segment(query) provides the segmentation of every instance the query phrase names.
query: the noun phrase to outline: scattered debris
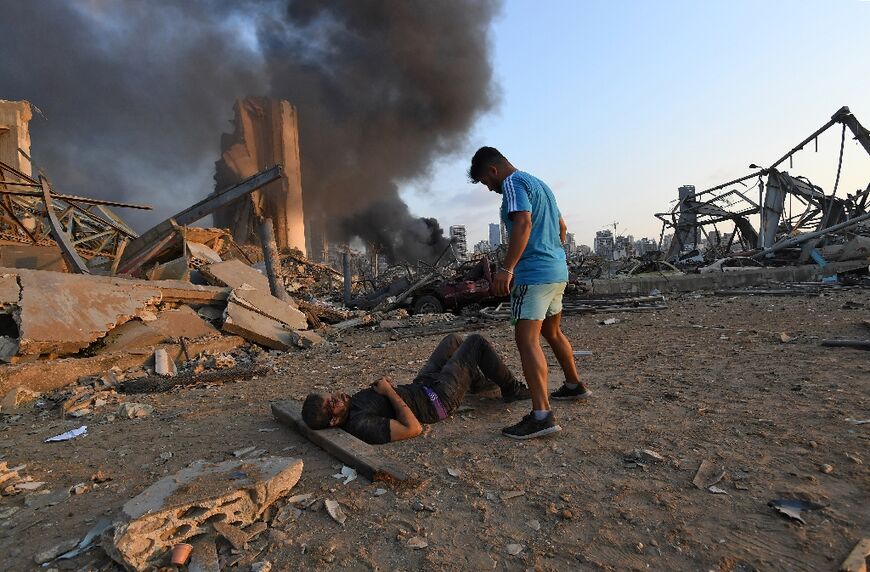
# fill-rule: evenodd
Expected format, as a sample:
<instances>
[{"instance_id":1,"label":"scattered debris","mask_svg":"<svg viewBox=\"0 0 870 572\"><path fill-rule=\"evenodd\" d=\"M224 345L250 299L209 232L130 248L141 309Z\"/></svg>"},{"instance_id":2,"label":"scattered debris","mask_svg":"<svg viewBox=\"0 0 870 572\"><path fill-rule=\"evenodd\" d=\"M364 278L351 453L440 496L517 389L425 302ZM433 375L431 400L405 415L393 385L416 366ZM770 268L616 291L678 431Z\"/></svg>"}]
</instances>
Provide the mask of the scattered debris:
<instances>
[{"instance_id":1,"label":"scattered debris","mask_svg":"<svg viewBox=\"0 0 870 572\"><path fill-rule=\"evenodd\" d=\"M46 443L53 442L58 442L70 440L87 434L87 427L88 426L84 425L80 427L46 439L45 440Z\"/></svg>"},{"instance_id":2,"label":"scattered debris","mask_svg":"<svg viewBox=\"0 0 870 572\"><path fill-rule=\"evenodd\" d=\"M324 502L325 507L329 515L337 522L343 526L347 518L338 502L327 498Z\"/></svg>"},{"instance_id":3,"label":"scattered debris","mask_svg":"<svg viewBox=\"0 0 870 572\"><path fill-rule=\"evenodd\" d=\"M541 530L541 526L540 522L536 519L532 519L534 520L527 521L526 524L528 527L535 531L539 531Z\"/></svg>"},{"instance_id":4,"label":"scattered debris","mask_svg":"<svg viewBox=\"0 0 870 572\"><path fill-rule=\"evenodd\" d=\"M130 402L125 402L120 405L118 411L119 416L126 419L138 419L148 417L154 410L153 406L146 404Z\"/></svg>"},{"instance_id":5,"label":"scattered debris","mask_svg":"<svg viewBox=\"0 0 870 572\"><path fill-rule=\"evenodd\" d=\"M343 485L344 484L346 485L357 478L357 471L354 469L345 465L343 465L339 473L333 475L334 478L339 479L344 479Z\"/></svg>"},{"instance_id":6,"label":"scattered debris","mask_svg":"<svg viewBox=\"0 0 870 572\"><path fill-rule=\"evenodd\" d=\"M524 546L520 544L508 544L506 549L508 554L512 556L515 556L519 554L524 550Z\"/></svg>"},{"instance_id":7,"label":"scattered debris","mask_svg":"<svg viewBox=\"0 0 870 572\"><path fill-rule=\"evenodd\" d=\"M802 524L805 524L802 514L803 511L809 511L818 510L824 508L822 505L803 500L795 499L774 499L767 504L772 507L780 513Z\"/></svg>"},{"instance_id":8,"label":"scattered debris","mask_svg":"<svg viewBox=\"0 0 870 572\"><path fill-rule=\"evenodd\" d=\"M423 538L418 536L414 536L409 539L407 543L408 547L416 550L428 548L428 542Z\"/></svg>"},{"instance_id":9,"label":"scattered debris","mask_svg":"<svg viewBox=\"0 0 870 572\"><path fill-rule=\"evenodd\" d=\"M167 352L164 348L160 348L154 351L154 370L157 375L165 377L172 377L176 376L178 372L175 362L169 356Z\"/></svg>"},{"instance_id":10,"label":"scattered debris","mask_svg":"<svg viewBox=\"0 0 870 572\"><path fill-rule=\"evenodd\" d=\"M701 463L692 481L695 486L700 489L708 489L719 482L724 477L726 473L724 468L716 465L712 462L705 459Z\"/></svg>"},{"instance_id":11,"label":"scattered debris","mask_svg":"<svg viewBox=\"0 0 870 572\"><path fill-rule=\"evenodd\" d=\"M613 325L619 323L620 320L615 318L609 318L599 322L600 325Z\"/></svg>"},{"instance_id":12,"label":"scattered debris","mask_svg":"<svg viewBox=\"0 0 870 572\"><path fill-rule=\"evenodd\" d=\"M500 496L501 500L508 500L522 496L526 494L524 490L515 490L511 491L502 492Z\"/></svg>"},{"instance_id":13,"label":"scattered debris","mask_svg":"<svg viewBox=\"0 0 870 572\"><path fill-rule=\"evenodd\" d=\"M273 457L267 459L211 463L196 461L185 468L156 482L125 504L112 529L103 535L102 545L111 558L131 570L144 570L150 566L172 546L186 541L214 522L236 526L244 526L259 520L273 503L287 494L298 481L302 472L302 461L290 458Z\"/></svg>"},{"instance_id":14,"label":"scattered debris","mask_svg":"<svg viewBox=\"0 0 870 572\"><path fill-rule=\"evenodd\" d=\"M447 473L452 477L457 478L461 477L462 473L463 472L459 469L451 468L447 468Z\"/></svg>"},{"instance_id":15,"label":"scattered debris","mask_svg":"<svg viewBox=\"0 0 870 572\"><path fill-rule=\"evenodd\" d=\"M720 494L727 495L729 494L726 490L716 486L710 486L706 489L710 492L714 494Z\"/></svg>"}]
</instances>

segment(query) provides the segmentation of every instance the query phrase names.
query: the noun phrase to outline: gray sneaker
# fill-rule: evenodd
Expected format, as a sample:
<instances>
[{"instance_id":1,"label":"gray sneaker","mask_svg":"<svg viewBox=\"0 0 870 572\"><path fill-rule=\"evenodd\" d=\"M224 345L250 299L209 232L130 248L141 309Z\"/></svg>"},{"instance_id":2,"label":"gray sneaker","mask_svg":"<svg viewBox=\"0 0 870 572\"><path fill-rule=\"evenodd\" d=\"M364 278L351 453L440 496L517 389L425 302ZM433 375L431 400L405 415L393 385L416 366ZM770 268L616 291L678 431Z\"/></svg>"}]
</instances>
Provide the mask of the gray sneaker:
<instances>
[{"instance_id":1,"label":"gray sneaker","mask_svg":"<svg viewBox=\"0 0 870 572\"><path fill-rule=\"evenodd\" d=\"M561 427L555 423L553 413L550 411L545 419L539 421L535 419L534 412L530 412L518 423L512 426L507 427L502 430L502 434L513 439L524 440L539 437L561 431Z\"/></svg>"}]
</instances>

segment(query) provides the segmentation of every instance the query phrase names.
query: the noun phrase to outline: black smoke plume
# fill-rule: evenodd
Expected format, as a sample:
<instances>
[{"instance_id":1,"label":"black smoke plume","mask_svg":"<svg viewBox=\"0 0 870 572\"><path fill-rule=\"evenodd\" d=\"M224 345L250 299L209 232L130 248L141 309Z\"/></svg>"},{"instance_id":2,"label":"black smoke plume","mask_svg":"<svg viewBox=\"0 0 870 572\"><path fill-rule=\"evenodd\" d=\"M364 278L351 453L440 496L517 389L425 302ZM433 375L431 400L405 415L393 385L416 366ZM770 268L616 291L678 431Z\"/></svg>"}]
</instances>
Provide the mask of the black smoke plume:
<instances>
[{"instance_id":1,"label":"black smoke plume","mask_svg":"<svg viewBox=\"0 0 870 572\"><path fill-rule=\"evenodd\" d=\"M500 6L496 0L333 0L329 1L245 0L40 0L3 0L0 27L0 99L30 99L45 116L32 122L33 158L62 192L154 204L156 213L124 212L120 214L141 230L208 194L221 133L226 130L235 99L250 94L286 98L299 110L304 200L312 221L325 225L331 240L346 240L356 234L366 242L393 239L383 246L396 259L412 259L427 251L411 245L417 235L427 239L426 224L411 216L395 190L400 183L424 176L435 158L460 149L475 118L492 107L496 96L489 57L489 27Z\"/></svg>"}]
</instances>

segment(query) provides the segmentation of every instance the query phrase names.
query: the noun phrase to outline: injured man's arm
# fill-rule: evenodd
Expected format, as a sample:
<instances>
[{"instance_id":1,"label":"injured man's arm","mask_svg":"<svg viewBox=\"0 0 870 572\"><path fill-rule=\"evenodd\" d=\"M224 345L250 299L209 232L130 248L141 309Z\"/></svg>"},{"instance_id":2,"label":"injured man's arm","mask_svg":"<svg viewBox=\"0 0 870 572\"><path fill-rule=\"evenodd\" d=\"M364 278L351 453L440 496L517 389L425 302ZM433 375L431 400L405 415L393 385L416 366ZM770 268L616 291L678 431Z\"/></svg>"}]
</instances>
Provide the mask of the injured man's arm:
<instances>
[{"instance_id":1,"label":"injured man's arm","mask_svg":"<svg viewBox=\"0 0 870 572\"><path fill-rule=\"evenodd\" d=\"M395 412L397 419L389 419L389 431L390 441L398 441L416 437L420 435L422 431L422 426L413 412L401 397L397 393L390 377L382 377L372 384L372 389L377 393L388 398Z\"/></svg>"}]
</instances>

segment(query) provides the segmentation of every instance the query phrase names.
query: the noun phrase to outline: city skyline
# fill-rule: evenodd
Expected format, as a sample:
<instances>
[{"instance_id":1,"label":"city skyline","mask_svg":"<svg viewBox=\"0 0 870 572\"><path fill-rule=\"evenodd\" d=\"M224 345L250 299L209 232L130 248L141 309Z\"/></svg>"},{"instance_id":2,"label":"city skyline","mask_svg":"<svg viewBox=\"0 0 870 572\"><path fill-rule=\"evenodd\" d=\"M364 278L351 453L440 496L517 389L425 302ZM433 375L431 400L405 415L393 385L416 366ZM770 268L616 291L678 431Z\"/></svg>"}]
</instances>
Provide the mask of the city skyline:
<instances>
[{"instance_id":1,"label":"city skyline","mask_svg":"<svg viewBox=\"0 0 870 572\"><path fill-rule=\"evenodd\" d=\"M863 124L870 124L870 58L843 58L843 54L870 53L870 34L866 33L870 2L840 0L827 3L796 0L787 4L741 0L725 3L658 2L588 3L553 0L544 11L536 4L508 0L493 27L494 72L501 86L496 109L478 121L464 144L433 164L423 179L399 183L401 194L417 216L436 216L445 228L461 220L474 240L486 237L488 223L497 220L501 197L467 181L468 160L480 145L495 145L517 167L541 178L552 188L569 230L581 244L591 244L597 231L616 221L618 233L659 238L661 224L653 215L674 205L681 185L693 185L700 191L750 173L749 164L770 165L847 104ZM841 133L833 128L803 150L786 167L791 174L805 176L829 193L833 188ZM847 136L838 196L865 187L870 158L852 138ZM798 71L802 78L799 89L788 89Z\"/></svg>"}]
</instances>

